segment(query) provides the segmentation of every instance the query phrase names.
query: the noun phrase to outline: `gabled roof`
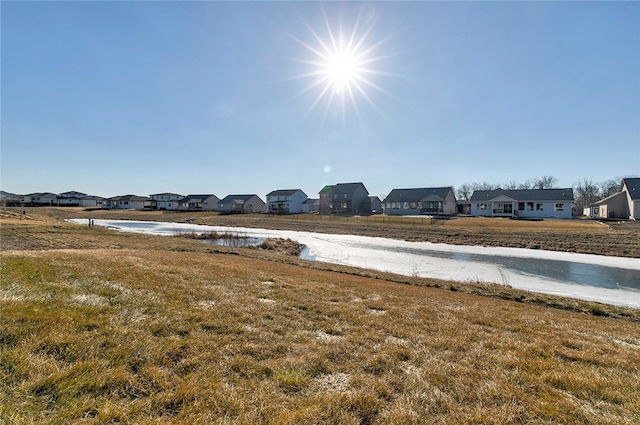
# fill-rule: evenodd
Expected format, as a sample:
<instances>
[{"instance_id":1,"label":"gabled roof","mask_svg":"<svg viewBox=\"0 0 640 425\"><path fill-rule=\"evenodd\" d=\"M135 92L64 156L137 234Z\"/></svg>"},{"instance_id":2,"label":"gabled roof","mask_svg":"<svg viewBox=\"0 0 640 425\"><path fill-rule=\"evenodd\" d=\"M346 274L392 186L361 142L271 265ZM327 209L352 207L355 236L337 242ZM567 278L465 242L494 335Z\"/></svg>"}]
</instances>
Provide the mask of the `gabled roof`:
<instances>
[{"instance_id":1,"label":"gabled roof","mask_svg":"<svg viewBox=\"0 0 640 425\"><path fill-rule=\"evenodd\" d=\"M157 194L152 194L149 196L184 196L176 193L159 193Z\"/></svg>"},{"instance_id":2,"label":"gabled roof","mask_svg":"<svg viewBox=\"0 0 640 425\"><path fill-rule=\"evenodd\" d=\"M211 194L191 194L193 195L188 195L178 201L181 203L197 202L201 202L208 198L215 195Z\"/></svg>"},{"instance_id":3,"label":"gabled roof","mask_svg":"<svg viewBox=\"0 0 640 425\"><path fill-rule=\"evenodd\" d=\"M623 192L617 192L605 198L599 200L589 206L597 206L608 203L611 200L618 197L627 195Z\"/></svg>"},{"instance_id":4,"label":"gabled roof","mask_svg":"<svg viewBox=\"0 0 640 425\"><path fill-rule=\"evenodd\" d=\"M83 197L88 195L84 193L76 191L67 191L69 192L64 192L59 195L62 197Z\"/></svg>"},{"instance_id":5,"label":"gabled roof","mask_svg":"<svg viewBox=\"0 0 640 425\"><path fill-rule=\"evenodd\" d=\"M109 198L108 199L108 200L113 201L129 201L127 202L136 201L148 201L152 200L149 197L133 195L125 195L123 196L117 196Z\"/></svg>"},{"instance_id":6,"label":"gabled roof","mask_svg":"<svg viewBox=\"0 0 640 425\"><path fill-rule=\"evenodd\" d=\"M626 187L629 194L632 200L640 200L640 178L626 178L622 180L622 185Z\"/></svg>"},{"instance_id":7,"label":"gabled roof","mask_svg":"<svg viewBox=\"0 0 640 425\"><path fill-rule=\"evenodd\" d=\"M36 197L58 197L58 195L53 193L47 192L41 192L43 193L37 192L39 193L33 193L25 195L25 196Z\"/></svg>"},{"instance_id":8,"label":"gabled roof","mask_svg":"<svg viewBox=\"0 0 640 425\"><path fill-rule=\"evenodd\" d=\"M562 189L533 189L505 190L501 189L474 191L470 201L474 202L489 201L503 195L518 201L572 201L574 200L572 188L564 188Z\"/></svg>"},{"instance_id":9,"label":"gabled roof","mask_svg":"<svg viewBox=\"0 0 640 425\"><path fill-rule=\"evenodd\" d=\"M240 195L229 195L222 199L219 203L237 202L235 203L241 202L245 202L249 200L254 197L258 197L260 199L256 194L244 194Z\"/></svg>"},{"instance_id":10,"label":"gabled roof","mask_svg":"<svg viewBox=\"0 0 640 425\"><path fill-rule=\"evenodd\" d=\"M289 196L299 191L303 193L306 197L306 194L300 189L287 189L285 190L276 190L271 192L266 195L269 196Z\"/></svg>"},{"instance_id":11,"label":"gabled roof","mask_svg":"<svg viewBox=\"0 0 640 425\"><path fill-rule=\"evenodd\" d=\"M363 189L368 193L363 183L359 182L355 183L339 183L333 186L332 193L337 194L350 194L356 191L360 187L365 188Z\"/></svg>"},{"instance_id":12,"label":"gabled roof","mask_svg":"<svg viewBox=\"0 0 640 425\"><path fill-rule=\"evenodd\" d=\"M450 187L437 187L433 188L424 188L402 189L393 189L387 196L383 202L418 202L431 195L434 195L442 199L445 199L449 191L454 190Z\"/></svg>"},{"instance_id":13,"label":"gabled roof","mask_svg":"<svg viewBox=\"0 0 640 425\"><path fill-rule=\"evenodd\" d=\"M333 185L327 185L323 187L319 193L320 194L330 194L334 187Z\"/></svg>"},{"instance_id":14,"label":"gabled roof","mask_svg":"<svg viewBox=\"0 0 640 425\"><path fill-rule=\"evenodd\" d=\"M315 198L308 198L302 203L305 204L309 204L313 205L314 204L319 203L319 199Z\"/></svg>"}]
</instances>

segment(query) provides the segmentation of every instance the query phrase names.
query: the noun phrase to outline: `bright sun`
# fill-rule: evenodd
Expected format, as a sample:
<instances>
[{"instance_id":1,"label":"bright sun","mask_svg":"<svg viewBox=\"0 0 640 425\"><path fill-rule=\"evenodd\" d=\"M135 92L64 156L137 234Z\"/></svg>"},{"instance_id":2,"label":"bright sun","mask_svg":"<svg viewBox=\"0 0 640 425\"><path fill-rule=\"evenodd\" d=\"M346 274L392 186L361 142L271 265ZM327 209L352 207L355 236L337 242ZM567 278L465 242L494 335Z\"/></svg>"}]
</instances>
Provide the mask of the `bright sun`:
<instances>
[{"instance_id":1,"label":"bright sun","mask_svg":"<svg viewBox=\"0 0 640 425\"><path fill-rule=\"evenodd\" d=\"M345 33L341 24L336 31L332 26L323 12L326 33L323 37L307 23L305 23L313 39L311 43L303 41L298 38L290 36L305 48L312 56L299 61L310 66L311 70L294 77L312 80L302 93L315 92L316 96L305 116L309 115L324 98L326 102L326 112L333 107L340 109L344 119L349 104L360 117L359 99L363 99L372 107L380 113L370 94L371 90L388 93L374 82L373 76L386 74L376 68L376 63L382 60L385 56L376 55L376 51L384 40L374 44L370 43L373 25L372 21L366 28L362 28L360 16L355 21L351 30Z\"/></svg>"}]
</instances>

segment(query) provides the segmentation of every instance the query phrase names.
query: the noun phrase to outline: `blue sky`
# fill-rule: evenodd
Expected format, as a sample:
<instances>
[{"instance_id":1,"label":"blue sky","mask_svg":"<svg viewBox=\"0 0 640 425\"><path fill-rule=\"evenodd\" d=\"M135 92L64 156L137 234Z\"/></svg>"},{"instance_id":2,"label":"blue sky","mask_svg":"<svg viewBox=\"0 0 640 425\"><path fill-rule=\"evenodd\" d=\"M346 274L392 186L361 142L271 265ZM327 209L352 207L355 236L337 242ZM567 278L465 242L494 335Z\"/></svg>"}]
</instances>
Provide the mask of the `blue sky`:
<instances>
[{"instance_id":1,"label":"blue sky","mask_svg":"<svg viewBox=\"0 0 640 425\"><path fill-rule=\"evenodd\" d=\"M79 191L102 196L162 193L255 193L262 196L274 189L300 188L313 198L325 184L362 181L371 194L384 195L394 188L445 186L476 182L504 183L548 175L557 177L559 187L568 187L583 177L599 181L622 176L640 175L640 2L205 2L1 2L1 189L15 193ZM360 59L356 76L340 90L319 79L328 62L319 55L324 42L330 53L340 49L340 35Z\"/></svg>"}]
</instances>

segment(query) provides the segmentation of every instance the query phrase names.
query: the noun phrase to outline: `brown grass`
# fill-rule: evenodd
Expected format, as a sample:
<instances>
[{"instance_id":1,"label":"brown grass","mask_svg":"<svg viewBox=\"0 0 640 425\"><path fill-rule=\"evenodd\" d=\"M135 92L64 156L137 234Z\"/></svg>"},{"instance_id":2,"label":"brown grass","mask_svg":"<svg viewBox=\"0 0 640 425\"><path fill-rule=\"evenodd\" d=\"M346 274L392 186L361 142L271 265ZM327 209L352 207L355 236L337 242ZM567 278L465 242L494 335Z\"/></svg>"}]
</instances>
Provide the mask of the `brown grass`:
<instances>
[{"instance_id":1,"label":"brown grass","mask_svg":"<svg viewBox=\"0 0 640 425\"><path fill-rule=\"evenodd\" d=\"M196 240L124 234L69 224L11 225L2 221L0 304L0 423L191 423L272 424L551 423L635 424L640 422L640 321L611 317L616 310L593 303L580 304L601 310L587 314L528 303L530 295L522 302L466 293L467 285L430 281L333 266L338 273L317 268L324 266L256 250L216 251ZM509 294L508 288L494 287L496 293ZM440 285L444 289L417 285Z\"/></svg>"},{"instance_id":2,"label":"brown grass","mask_svg":"<svg viewBox=\"0 0 640 425\"><path fill-rule=\"evenodd\" d=\"M393 217L383 216L358 217L322 216L313 214L282 216L261 214L241 215L219 215L215 213L184 213L153 211L85 211L79 208L26 208L28 214L32 211L40 215L44 214L52 218L103 218L187 222L212 225L307 231L328 233L386 237L411 241L426 241L452 244L513 247L640 258L640 222L613 222L605 224L583 220L555 220L533 221L468 217L450 220L439 220L433 221L428 218Z\"/></svg>"}]
</instances>

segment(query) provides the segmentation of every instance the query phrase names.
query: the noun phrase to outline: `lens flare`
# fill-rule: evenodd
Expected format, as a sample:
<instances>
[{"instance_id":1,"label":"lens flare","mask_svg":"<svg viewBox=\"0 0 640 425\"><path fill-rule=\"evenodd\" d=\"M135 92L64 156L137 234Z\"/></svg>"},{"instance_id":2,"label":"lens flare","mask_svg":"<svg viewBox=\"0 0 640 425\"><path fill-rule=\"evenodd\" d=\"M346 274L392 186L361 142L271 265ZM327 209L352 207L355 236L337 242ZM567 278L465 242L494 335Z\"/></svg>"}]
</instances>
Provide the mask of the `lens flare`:
<instances>
[{"instance_id":1,"label":"lens flare","mask_svg":"<svg viewBox=\"0 0 640 425\"><path fill-rule=\"evenodd\" d=\"M364 100L367 104L381 114L371 95L371 91L390 94L374 82L374 76L389 74L376 68L377 63L389 57L376 52L389 37L372 43L375 20L371 20L366 26L362 24L361 13L355 20L350 30L345 32L341 19L338 25L332 25L323 9L324 26L322 34L315 30L309 23L305 23L312 41L308 42L294 36L289 36L306 49L311 54L311 58L299 59L298 61L309 66L310 70L294 77L294 79L311 79L309 83L298 95L314 91L315 97L305 115L306 119L322 101L326 102L325 116L333 108L341 112L343 119L346 119L347 109L352 108L360 118L360 101Z\"/></svg>"}]
</instances>

